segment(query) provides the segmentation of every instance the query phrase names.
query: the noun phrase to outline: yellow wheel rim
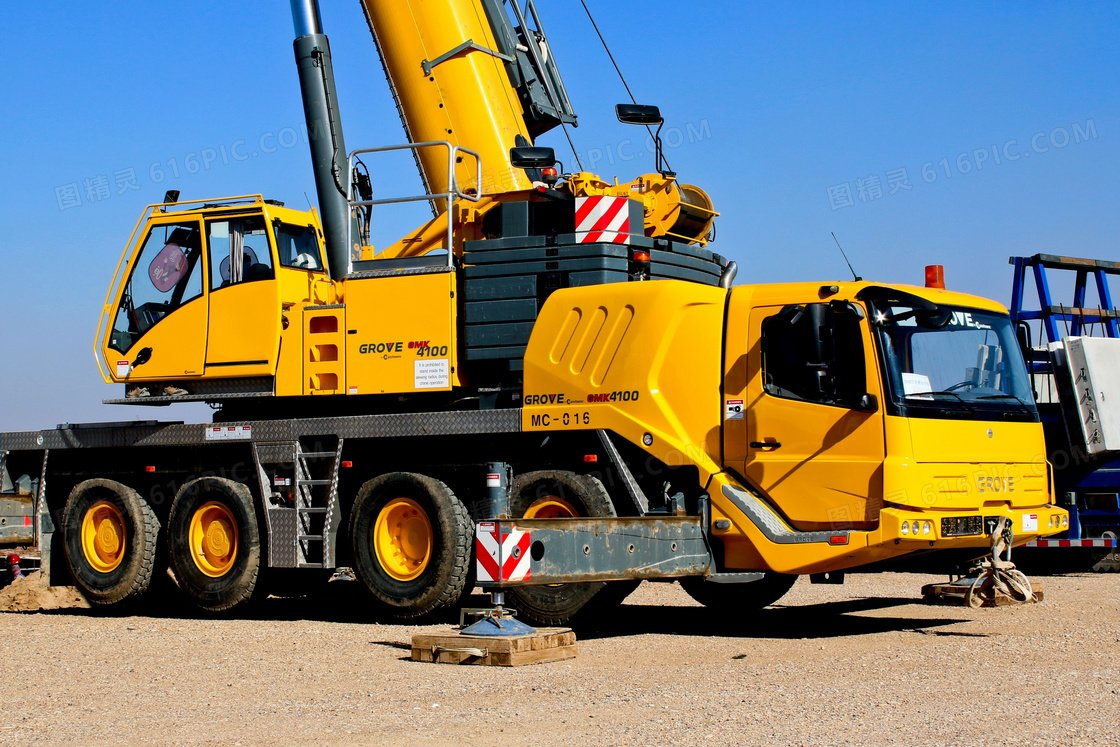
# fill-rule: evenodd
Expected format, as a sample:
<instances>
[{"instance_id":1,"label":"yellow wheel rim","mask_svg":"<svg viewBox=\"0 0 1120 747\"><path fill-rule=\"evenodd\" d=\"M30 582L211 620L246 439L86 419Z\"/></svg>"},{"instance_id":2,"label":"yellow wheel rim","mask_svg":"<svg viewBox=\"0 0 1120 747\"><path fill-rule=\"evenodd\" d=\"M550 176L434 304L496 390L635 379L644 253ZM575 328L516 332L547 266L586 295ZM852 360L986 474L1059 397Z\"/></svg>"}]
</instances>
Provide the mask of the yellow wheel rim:
<instances>
[{"instance_id":1,"label":"yellow wheel rim","mask_svg":"<svg viewBox=\"0 0 1120 747\"><path fill-rule=\"evenodd\" d=\"M524 518L532 519L570 518L580 516L579 511L569 502L561 498L553 496L547 496L532 503L524 513Z\"/></svg>"},{"instance_id":2,"label":"yellow wheel rim","mask_svg":"<svg viewBox=\"0 0 1120 747\"><path fill-rule=\"evenodd\" d=\"M122 563L127 542L127 534L124 515L116 505L107 501L97 501L83 515L81 530L81 544L84 558L95 571L105 573L113 572Z\"/></svg>"},{"instance_id":3,"label":"yellow wheel rim","mask_svg":"<svg viewBox=\"0 0 1120 747\"><path fill-rule=\"evenodd\" d=\"M434 537L432 527L426 511L416 502L407 498L396 498L387 503L378 514L373 531L373 543L377 560L388 575L399 581L410 581L421 575L427 568L430 560Z\"/></svg>"},{"instance_id":4,"label":"yellow wheel rim","mask_svg":"<svg viewBox=\"0 0 1120 747\"><path fill-rule=\"evenodd\" d=\"M191 556L198 569L207 576L216 578L225 575L236 562L238 550L238 535L237 522L233 514L227 506L218 502L207 502L195 510L191 518L189 530L189 539Z\"/></svg>"}]
</instances>

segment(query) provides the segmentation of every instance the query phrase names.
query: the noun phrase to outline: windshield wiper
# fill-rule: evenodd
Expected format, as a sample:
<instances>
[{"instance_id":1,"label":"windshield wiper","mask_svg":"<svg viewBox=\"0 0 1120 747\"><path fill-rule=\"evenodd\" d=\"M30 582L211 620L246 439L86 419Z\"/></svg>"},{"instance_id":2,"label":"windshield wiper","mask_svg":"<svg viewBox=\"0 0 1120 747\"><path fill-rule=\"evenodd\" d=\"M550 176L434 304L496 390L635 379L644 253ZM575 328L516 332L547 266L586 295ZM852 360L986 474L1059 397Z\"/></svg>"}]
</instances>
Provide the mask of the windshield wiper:
<instances>
[{"instance_id":1,"label":"windshield wiper","mask_svg":"<svg viewBox=\"0 0 1120 747\"><path fill-rule=\"evenodd\" d=\"M906 399L919 399L926 396L930 397L945 396L951 397L958 401L962 407L970 413L975 414L975 409L965 399L955 392L946 390L941 391L915 392L914 394L906 395Z\"/></svg>"},{"instance_id":2,"label":"windshield wiper","mask_svg":"<svg viewBox=\"0 0 1120 747\"><path fill-rule=\"evenodd\" d=\"M1021 406L1027 413L1032 414L1033 410L1022 400L1013 394L1000 392L1002 393L980 396L975 399L980 400L1009 399L1013 400Z\"/></svg>"}]
</instances>

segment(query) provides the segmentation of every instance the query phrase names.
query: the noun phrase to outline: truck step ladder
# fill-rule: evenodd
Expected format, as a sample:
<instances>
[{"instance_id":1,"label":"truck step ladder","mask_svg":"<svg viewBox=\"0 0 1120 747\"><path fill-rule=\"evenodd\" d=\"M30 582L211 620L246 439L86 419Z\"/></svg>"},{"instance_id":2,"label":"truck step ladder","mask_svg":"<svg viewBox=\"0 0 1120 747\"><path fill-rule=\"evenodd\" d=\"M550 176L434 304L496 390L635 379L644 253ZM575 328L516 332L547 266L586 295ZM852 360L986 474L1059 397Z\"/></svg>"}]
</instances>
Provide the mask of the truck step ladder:
<instances>
[{"instance_id":1,"label":"truck step ladder","mask_svg":"<svg viewBox=\"0 0 1120 747\"><path fill-rule=\"evenodd\" d=\"M299 441L295 442L295 488L298 535L297 534L298 553L297 568L323 568L333 566L331 544L334 533L331 520L338 521L337 479L343 441L340 437L334 451L313 450L304 451ZM321 445L316 444L316 449L322 449Z\"/></svg>"},{"instance_id":2,"label":"truck step ladder","mask_svg":"<svg viewBox=\"0 0 1120 747\"><path fill-rule=\"evenodd\" d=\"M269 547L271 566L288 568L334 568L335 551L334 542L340 520L338 497L338 470L340 465L343 439L339 438L331 445L318 438L313 444L306 444L301 440L256 444L254 450L261 475L262 490L267 497L266 517L271 540Z\"/></svg>"}]
</instances>

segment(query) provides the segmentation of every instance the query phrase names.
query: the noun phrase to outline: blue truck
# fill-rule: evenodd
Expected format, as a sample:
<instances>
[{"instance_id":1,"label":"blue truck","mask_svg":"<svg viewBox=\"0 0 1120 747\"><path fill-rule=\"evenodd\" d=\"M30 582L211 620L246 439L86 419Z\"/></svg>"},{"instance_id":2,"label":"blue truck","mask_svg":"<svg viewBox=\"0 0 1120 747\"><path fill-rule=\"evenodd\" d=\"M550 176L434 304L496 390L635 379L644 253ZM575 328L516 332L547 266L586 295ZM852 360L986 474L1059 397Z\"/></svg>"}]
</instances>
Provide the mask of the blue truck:
<instances>
[{"instance_id":1,"label":"blue truck","mask_svg":"<svg viewBox=\"0 0 1120 747\"><path fill-rule=\"evenodd\" d=\"M1070 513L1069 531L1032 542L1016 551L1015 564L1034 573L1060 573L1092 570L1120 572L1117 538L1120 534L1120 313L1113 302L1110 284L1120 277L1120 262L1041 254L1010 257L1014 272L1010 310L1032 378L1037 405L1045 427L1047 449L1058 501ZM1072 304L1055 303L1055 296L1072 291ZM1037 295L1038 308L1029 308L1028 293L1032 285Z\"/></svg>"}]
</instances>

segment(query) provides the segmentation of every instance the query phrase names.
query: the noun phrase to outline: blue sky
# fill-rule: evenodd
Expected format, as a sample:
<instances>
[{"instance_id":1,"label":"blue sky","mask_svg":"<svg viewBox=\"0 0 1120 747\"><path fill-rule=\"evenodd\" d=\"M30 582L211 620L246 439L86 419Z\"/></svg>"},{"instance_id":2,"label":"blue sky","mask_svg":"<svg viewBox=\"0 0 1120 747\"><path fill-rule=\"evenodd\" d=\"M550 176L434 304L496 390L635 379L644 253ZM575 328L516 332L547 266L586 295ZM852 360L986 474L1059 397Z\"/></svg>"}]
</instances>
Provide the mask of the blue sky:
<instances>
[{"instance_id":1,"label":"blue sky","mask_svg":"<svg viewBox=\"0 0 1120 747\"><path fill-rule=\"evenodd\" d=\"M587 0L640 101L662 106L671 163L682 179L707 189L721 212L716 250L740 262L740 283L843 278L847 272L828 232L835 231L860 275L887 282L921 282L924 264L944 263L949 286L1008 302L1010 293L1009 255L1040 252L1120 260L1120 3L774 3ZM0 180L0 273L4 314L0 334L6 369L0 389L0 431L136 417L205 418L205 409L109 408L98 403L120 392L102 383L93 364L91 339L113 266L142 208L174 187L187 199L257 192L303 207L314 190L302 125L288 2L20 3L5 10L6 53L0 81L7 105L0 126L4 178ZM572 134L586 166L606 177L632 178L653 165L635 131L614 122L612 106L625 95L577 2L537 0L581 125ZM331 37L348 145L352 148L400 142L402 134L357 0L322 0L324 28ZM378 181L408 194L419 185L410 172L389 170ZM545 138L571 164L564 139L553 133Z\"/></svg>"}]
</instances>

